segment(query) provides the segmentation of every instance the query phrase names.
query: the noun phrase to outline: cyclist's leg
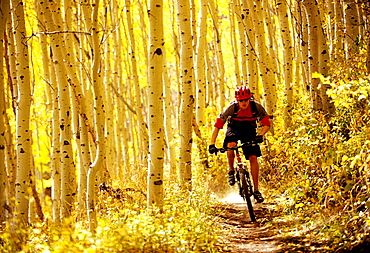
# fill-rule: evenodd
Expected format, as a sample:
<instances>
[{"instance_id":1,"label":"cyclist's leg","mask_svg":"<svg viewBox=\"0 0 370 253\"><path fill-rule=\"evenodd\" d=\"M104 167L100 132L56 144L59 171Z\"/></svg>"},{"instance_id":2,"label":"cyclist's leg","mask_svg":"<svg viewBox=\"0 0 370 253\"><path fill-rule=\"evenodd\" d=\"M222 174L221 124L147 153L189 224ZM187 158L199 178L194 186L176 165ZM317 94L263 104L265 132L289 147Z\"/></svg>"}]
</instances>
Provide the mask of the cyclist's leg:
<instances>
[{"instance_id":1,"label":"cyclist's leg","mask_svg":"<svg viewBox=\"0 0 370 253\"><path fill-rule=\"evenodd\" d=\"M259 189L259 166L258 162L257 157L256 155L250 155L249 158L251 170L252 179L253 181L254 191L258 191Z\"/></svg>"},{"instance_id":2,"label":"cyclist's leg","mask_svg":"<svg viewBox=\"0 0 370 253\"><path fill-rule=\"evenodd\" d=\"M227 153L228 163L229 167L228 178L228 183L231 187L232 186L234 185L236 181L235 180L235 174L234 161L235 155L234 150L228 150ZM235 147L236 145L236 143L234 142L230 142L226 144L228 145L226 146L231 147Z\"/></svg>"},{"instance_id":3,"label":"cyclist's leg","mask_svg":"<svg viewBox=\"0 0 370 253\"><path fill-rule=\"evenodd\" d=\"M251 167L251 171L254 188L254 194L253 192L254 197L257 202L257 203L261 203L265 200L264 199L258 188L259 184L259 166L258 162L257 157L256 155L250 155L249 158Z\"/></svg>"},{"instance_id":4,"label":"cyclist's leg","mask_svg":"<svg viewBox=\"0 0 370 253\"><path fill-rule=\"evenodd\" d=\"M226 133L226 134L223 145L225 147L235 147L237 143L238 140L237 133L232 127L228 126ZM229 167L229 171L234 171L234 162L235 154L233 150L228 150L227 153L228 163Z\"/></svg>"},{"instance_id":5,"label":"cyclist's leg","mask_svg":"<svg viewBox=\"0 0 370 253\"><path fill-rule=\"evenodd\" d=\"M251 172L254 189L254 196L258 204L264 201L263 197L259 191L259 166L258 162L257 157L261 156L261 151L259 146L250 146L252 147L247 147L243 148L244 154L246 158L246 159L250 161L250 172Z\"/></svg>"},{"instance_id":6,"label":"cyclist's leg","mask_svg":"<svg viewBox=\"0 0 370 253\"><path fill-rule=\"evenodd\" d=\"M227 153L228 163L229 167L229 171L235 171L234 164L235 155L234 150L228 150ZM235 142L229 142L228 144L227 142L227 147L235 147L237 143Z\"/></svg>"}]
</instances>

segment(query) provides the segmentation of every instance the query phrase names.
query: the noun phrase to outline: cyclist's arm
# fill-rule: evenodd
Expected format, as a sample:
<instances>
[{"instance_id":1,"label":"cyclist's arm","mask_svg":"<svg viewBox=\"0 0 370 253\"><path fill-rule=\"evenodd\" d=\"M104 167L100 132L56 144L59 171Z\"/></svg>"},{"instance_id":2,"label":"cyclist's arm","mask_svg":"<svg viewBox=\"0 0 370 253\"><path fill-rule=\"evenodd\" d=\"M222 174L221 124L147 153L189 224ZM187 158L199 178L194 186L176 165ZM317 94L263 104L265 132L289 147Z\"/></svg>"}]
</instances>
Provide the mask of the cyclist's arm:
<instances>
[{"instance_id":1,"label":"cyclist's arm","mask_svg":"<svg viewBox=\"0 0 370 253\"><path fill-rule=\"evenodd\" d=\"M214 145L216 142L217 137L220 129L216 127L214 127L214 129L212 133L210 145Z\"/></svg>"},{"instance_id":2,"label":"cyclist's arm","mask_svg":"<svg viewBox=\"0 0 370 253\"><path fill-rule=\"evenodd\" d=\"M262 126L262 127L258 134L258 135L262 135L262 136L266 134L269 131L271 123L270 124L269 116L267 115L260 121Z\"/></svg>"},{"instance_id":3,"label":"cyclist's arm","mask_svg":"<svg viewBox=\"0 0 370 253\"><path fill-rule=\"evenodd\" d=\"M216 142L217 137L220 129L222 129L228 117L232 115L234 111L234 109L237 103L234 101L222 112L221 113L217 119L214 125L214 129L212 133L210 145L214 145Z\"/></svg>"},{"instance_id":4,"label":"cyclist's arm","mask_svg":"<svg viewBox=\"0 0 370 253\"><path fill-rule=\"evenodd\" d=\"M265 135L269 130L270 128L271 127L267 125L263 125L259 133L257 134L259 135L263 135L261 136Z\"/></svg>"}]
</instances>

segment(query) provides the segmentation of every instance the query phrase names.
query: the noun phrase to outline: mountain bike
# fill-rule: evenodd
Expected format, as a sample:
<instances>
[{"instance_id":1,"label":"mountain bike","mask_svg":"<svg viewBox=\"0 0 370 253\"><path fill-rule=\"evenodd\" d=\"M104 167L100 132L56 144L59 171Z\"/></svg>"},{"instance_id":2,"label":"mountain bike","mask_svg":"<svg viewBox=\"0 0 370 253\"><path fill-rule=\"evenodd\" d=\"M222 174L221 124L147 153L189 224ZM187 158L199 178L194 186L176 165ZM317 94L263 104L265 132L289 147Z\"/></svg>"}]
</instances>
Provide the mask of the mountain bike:
<instances>
[{"instance_id":1,"label":"mountain bike","mask_svg":"<svg viewBox=\"0 0 370 253\"><path fill-rule=\"evenodd\" d=\"M246 142L241 144L241 145L234 147L226 147L218 149L219 152L224 153L228 150L235 150L235 154L237 162L236 165L237 165L236 170L236 182L238 186L239 190L239 195L246 201L250 218L252 222L256 222L256 220L251 199L253 195L253 187L250 178L250 174L245 163L242 162L241 156L239 150L241 148L247 146L252 146L259 145L254 141L250 141L252 142Z\"/></svg>"}]
</instances>

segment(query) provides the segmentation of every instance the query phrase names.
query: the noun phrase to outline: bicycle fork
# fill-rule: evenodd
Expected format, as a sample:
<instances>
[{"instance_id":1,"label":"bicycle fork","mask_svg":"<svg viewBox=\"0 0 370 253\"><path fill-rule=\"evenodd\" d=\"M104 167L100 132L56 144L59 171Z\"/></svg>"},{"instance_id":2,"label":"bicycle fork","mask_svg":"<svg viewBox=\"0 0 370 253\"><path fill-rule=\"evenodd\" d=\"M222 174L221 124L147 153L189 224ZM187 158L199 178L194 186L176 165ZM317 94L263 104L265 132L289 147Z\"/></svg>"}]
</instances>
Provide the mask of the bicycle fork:
<instances>
[{"instance_id":1,"label":"bicycle fork","mask_svg":"<svg viewBox=\"0 0 370 253\"><path fill-rule=\"evenodd\" d=\"M238 167L236 175L237 182L239 189L239 194L243 197L249 198L250 197L253 195L253 191L251 182L250 178L249 173L246 169L245 171L244 165L242 162L239 150L236 150L235 155L236 155L237 163L237 167ZM241 172L243 177L244 176L246 180L249 187L248 188L248 196L244 196L240 178L240 176Z\"/></svg>"}]
</instances>

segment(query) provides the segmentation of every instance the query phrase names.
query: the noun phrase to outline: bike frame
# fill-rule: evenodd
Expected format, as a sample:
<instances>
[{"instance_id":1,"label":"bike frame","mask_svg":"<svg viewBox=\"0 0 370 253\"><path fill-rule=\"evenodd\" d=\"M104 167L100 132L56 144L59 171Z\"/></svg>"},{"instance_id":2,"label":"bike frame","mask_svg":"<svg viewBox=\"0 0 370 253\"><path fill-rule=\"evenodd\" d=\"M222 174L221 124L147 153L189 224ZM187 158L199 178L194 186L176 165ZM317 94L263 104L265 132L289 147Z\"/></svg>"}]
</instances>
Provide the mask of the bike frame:
<instances>
[{"instance_id":1,"label":"bike frame","mask_svg":"<svg viewBox=\"0 0 370 253\"><path fill-rule=\"evenodd\" d=\"M235 154L237 162L236 165L237 165L237 169L236 173L237 182L239 189L240 194L244 199L241 182L241 178L244 176L248 185L248 189L247 196L244 196L250 198L253 194L253 187L251 183L250 178L249 172L246 168L245 170L246 166L245 163L242 162L242 159L239 150L239 148L238 148L236 149L235 150Z\"/></svg>"},{"instance_id":2,"label":"bike frame","mask_svg":"<svg viewBox=\"0 0 370 253\"><path fill-rule=\"evenodd\" d=\"M252 222L256 222L256 219L254 214L253 207L251 200L251 198L253 195L253 187L250 179L250 175L248 170L246 168L245 170L246 166L242 161L241 156L239 150L241 148L244 146L252 146L259 145L255 142L254 141L250 142L247 142L235 147L230 147L219 149L219 151L223 153L227 151L228 150L234 150L237 162L237 164L236 177L240 196L245 200L247 204L250 217Z\"/></svg>"}]
</instances>

